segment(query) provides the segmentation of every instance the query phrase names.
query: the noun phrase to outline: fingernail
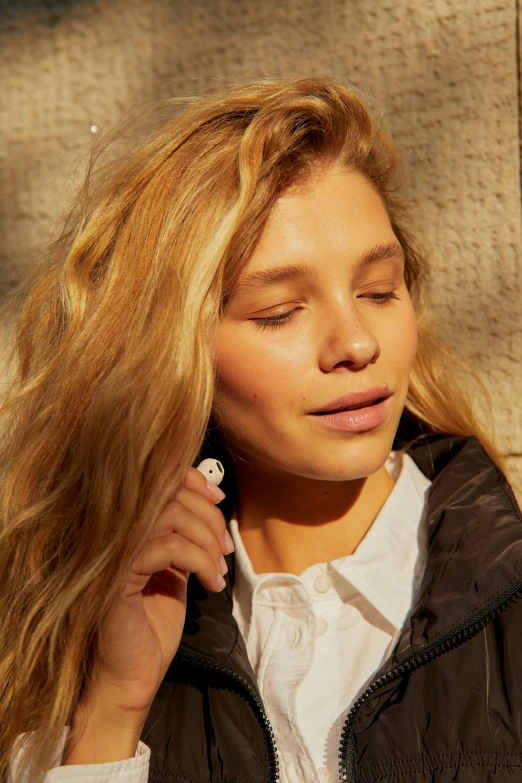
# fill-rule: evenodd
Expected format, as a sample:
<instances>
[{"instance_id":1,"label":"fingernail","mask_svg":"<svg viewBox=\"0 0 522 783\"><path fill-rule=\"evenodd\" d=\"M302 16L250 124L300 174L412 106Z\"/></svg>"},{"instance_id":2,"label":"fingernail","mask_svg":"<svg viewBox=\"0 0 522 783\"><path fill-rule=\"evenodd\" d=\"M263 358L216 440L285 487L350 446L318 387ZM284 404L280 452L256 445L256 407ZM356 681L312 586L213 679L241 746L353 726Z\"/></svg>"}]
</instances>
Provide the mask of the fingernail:
<instances>
[{"instance_id":1,"label":"fingernail","mask_svg":"<svg viewBox=\"0 0 522 783\"><path fill-rule=\"evenodd\" d=\"M228 567L224 558L222 554L221 556L220 563L221 567L221 571L223 575L227 573L228 571Z\"/></svg>"},{"instance_id":2,"label":"fingernail","mask_svg":"<svg viewBox=\"0 0 522 783\"><path fill-rule=\"evenodd\" d=\"M208 481L207 480L206 485L209 490L218 501L220 501L225 497L225 493L216 485L212 483Z\"/></svg>"},{"instance_id":3,"label":"fingernail","mask_svg":"<svg viewBox=\"0 0 522 783\"><path fill-rule=\"evenodd\" d=\"M224 546L226 551L225 554L229 554L234 551L235 551L235 547L233 541L233 540L228 531L229 530L225 530L224 537Z\"/></svg>"},{"instance_id":4,"label":"fingernail","mask_svg":"<svg viewBox=\"0 0 522 783\"><path fill-rule=\"evenodd\" d=\"M216 576L216 581L219 588L219 590L221 590L226 587L226 582L221 574L217 573Z\"/></svg>"}]
</instances>

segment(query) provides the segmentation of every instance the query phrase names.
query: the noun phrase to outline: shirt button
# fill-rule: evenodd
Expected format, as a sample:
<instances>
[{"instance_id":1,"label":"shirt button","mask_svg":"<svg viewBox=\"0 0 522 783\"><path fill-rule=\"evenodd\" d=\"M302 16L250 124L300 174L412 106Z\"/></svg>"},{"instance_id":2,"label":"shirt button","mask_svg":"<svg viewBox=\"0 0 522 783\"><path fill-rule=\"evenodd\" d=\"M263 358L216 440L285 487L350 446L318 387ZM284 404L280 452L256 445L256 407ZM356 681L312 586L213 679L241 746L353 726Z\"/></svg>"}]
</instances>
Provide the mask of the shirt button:
<instances>
[{"instance_id":1,"label":"shirt button","mask_svg":"<svg viewBox=\"0 0 522 783\"><path fill-rule=\"evenodd\" d=\"M313 584L316 591L320 593L324 593L331 587L332 581L327 575L323 574L316 577Z\"/></svg>"},{"instance_id":2,"label":"shirt button","mask_svg":"<svg viewBox=\"0 0 522 783\"><path fill-rule=\"evenodd\" d=\"M329 783L330 781L330 774L327 768L326 767L322 767L317 771L319 771L319 775L320 783Z\"/></svg>"},{"instance_id":3,"label":"shirt button","mask_svg":"<svg viewBox=\"0 0 522 783\"><path fill-rule=\"evenodd\" d=\"M328 625L327 621L323 618L316 618L316 636L322 636L326 631L328 627Z\"/></svg>"}]
</instances>

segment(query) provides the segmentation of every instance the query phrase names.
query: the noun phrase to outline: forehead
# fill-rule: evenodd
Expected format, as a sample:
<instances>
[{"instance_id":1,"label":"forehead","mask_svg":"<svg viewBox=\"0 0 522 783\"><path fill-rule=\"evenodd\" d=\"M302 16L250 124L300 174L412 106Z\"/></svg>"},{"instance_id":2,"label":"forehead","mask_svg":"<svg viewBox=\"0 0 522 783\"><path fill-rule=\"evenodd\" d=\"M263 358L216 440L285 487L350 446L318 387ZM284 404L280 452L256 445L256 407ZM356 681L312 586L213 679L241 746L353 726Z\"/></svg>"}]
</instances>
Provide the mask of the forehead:
<instances>
[{"instance_id":1,"label":"forehead","mask_svg":"<svg viewBox=\"0 0 522 783\"><path fill-rule=\"evenodd\" d=\"M259 241L236 287L235 295L239 296L262 286L276 283L291 277L317 277L324 265L338 261L344 265L359 266L392 257L403 257L402 249L395 236L384 204L374 186L362 175L344 170L333 170L320 178L286 192L278 201L271 212Z\"/></svg>"},{"instance_id":2,"label":"forehead","mask_svg":"<svg viewBox=\"0 0 522 783\"><path fill-rule=\"evenodd\" d=\"M392 231L385 205L375 187L361 174L343 169L331 169L322 175L289 190L282 195L272 209L251 261L252 268L260 260L264 250L273 252L275 248L295 253L318 246L325 249L338 243L344 248L349 244L357 251L359 244L367 244L370 234L388 229Z\"/></svg>"}]
</instances>

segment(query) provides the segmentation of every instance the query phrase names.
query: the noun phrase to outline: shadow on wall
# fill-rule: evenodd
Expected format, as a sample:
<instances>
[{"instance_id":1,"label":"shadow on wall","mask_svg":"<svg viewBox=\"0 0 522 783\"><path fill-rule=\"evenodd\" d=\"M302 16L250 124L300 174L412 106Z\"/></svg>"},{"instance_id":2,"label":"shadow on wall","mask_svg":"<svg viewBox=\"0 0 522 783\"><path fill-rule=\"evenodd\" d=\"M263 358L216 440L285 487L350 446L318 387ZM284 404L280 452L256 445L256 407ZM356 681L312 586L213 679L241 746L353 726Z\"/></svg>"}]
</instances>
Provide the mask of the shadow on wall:
<instances>
[{"instance_id":1,"label":"shadow on wall","mask_svg":"<svg viewBox=\"0 0 522 783\"><path fill-rule=\"evenodd\" d=\"M38 94L38 88L49 69L49 58L63 56L62 41L53 38L54 31L66 20L71 11L95 5L95 0L0 0L0 67L2 74L2 89L5 97L6 113L0 116L0 155L2 162L0 169L0 235L3 239L0 254L0 298L24 279L26 271L47 243L58 216L54 208L56 200L50 193L49 182L61 154L61 144L66 140L53 125L59 125L59 111L55 112L46 95L43 99ZM57 99L61 84L57 79L55 90ZM64 80L70 76L70 72L61 74ZM57 180L65 174L56 172ZM57 182L58 189L62 190L64 185Z\"/></svg>"},{"instance_id":2,"label":"shadow on wall","mask_svg":"<svg viewBox=\"0 0 522 783\"><path fill-rule=\"evenodd\" d=\"M48 23L51 24L55 21L59 20L62 14L67 12L72 6L76 6L80 4L90 4L97 0L0 0L0 7L1 25L4 27L9 24L9 19L19 15L26 14L33 16L36 13L40 14L44 13L48 18Z\"/></svg>"}]
</instances>

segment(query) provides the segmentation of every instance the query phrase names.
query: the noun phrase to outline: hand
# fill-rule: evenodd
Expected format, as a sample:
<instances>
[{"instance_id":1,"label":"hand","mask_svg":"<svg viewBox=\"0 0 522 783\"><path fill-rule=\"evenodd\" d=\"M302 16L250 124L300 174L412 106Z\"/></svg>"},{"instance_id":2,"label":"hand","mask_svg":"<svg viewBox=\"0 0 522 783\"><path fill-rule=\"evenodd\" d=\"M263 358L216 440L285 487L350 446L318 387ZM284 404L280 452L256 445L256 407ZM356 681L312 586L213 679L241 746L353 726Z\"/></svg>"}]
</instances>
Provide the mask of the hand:
<instances>
[{"instance_id":1,"label":"hand","mask_svg":"<svg viewBox=\"0 0 522 783\"><path fill-rule=\"evenodd\" d=\"M114 708L139 714L148 710L170 664L178 649L185 621L188 576L192 571L208 590L219 592L224 586L222 563L226 567L223 556L234 549L225 542L226 523L221 511L214 506L218 500L207 487L204 474L190 467L182 489L166 505L160 514L141 552L123 581L117 599L104 620L99 637L100 644L94 667L94 676L85 700L92 700L92 688L108 699Z\"/></svg>"}]
</instances>

